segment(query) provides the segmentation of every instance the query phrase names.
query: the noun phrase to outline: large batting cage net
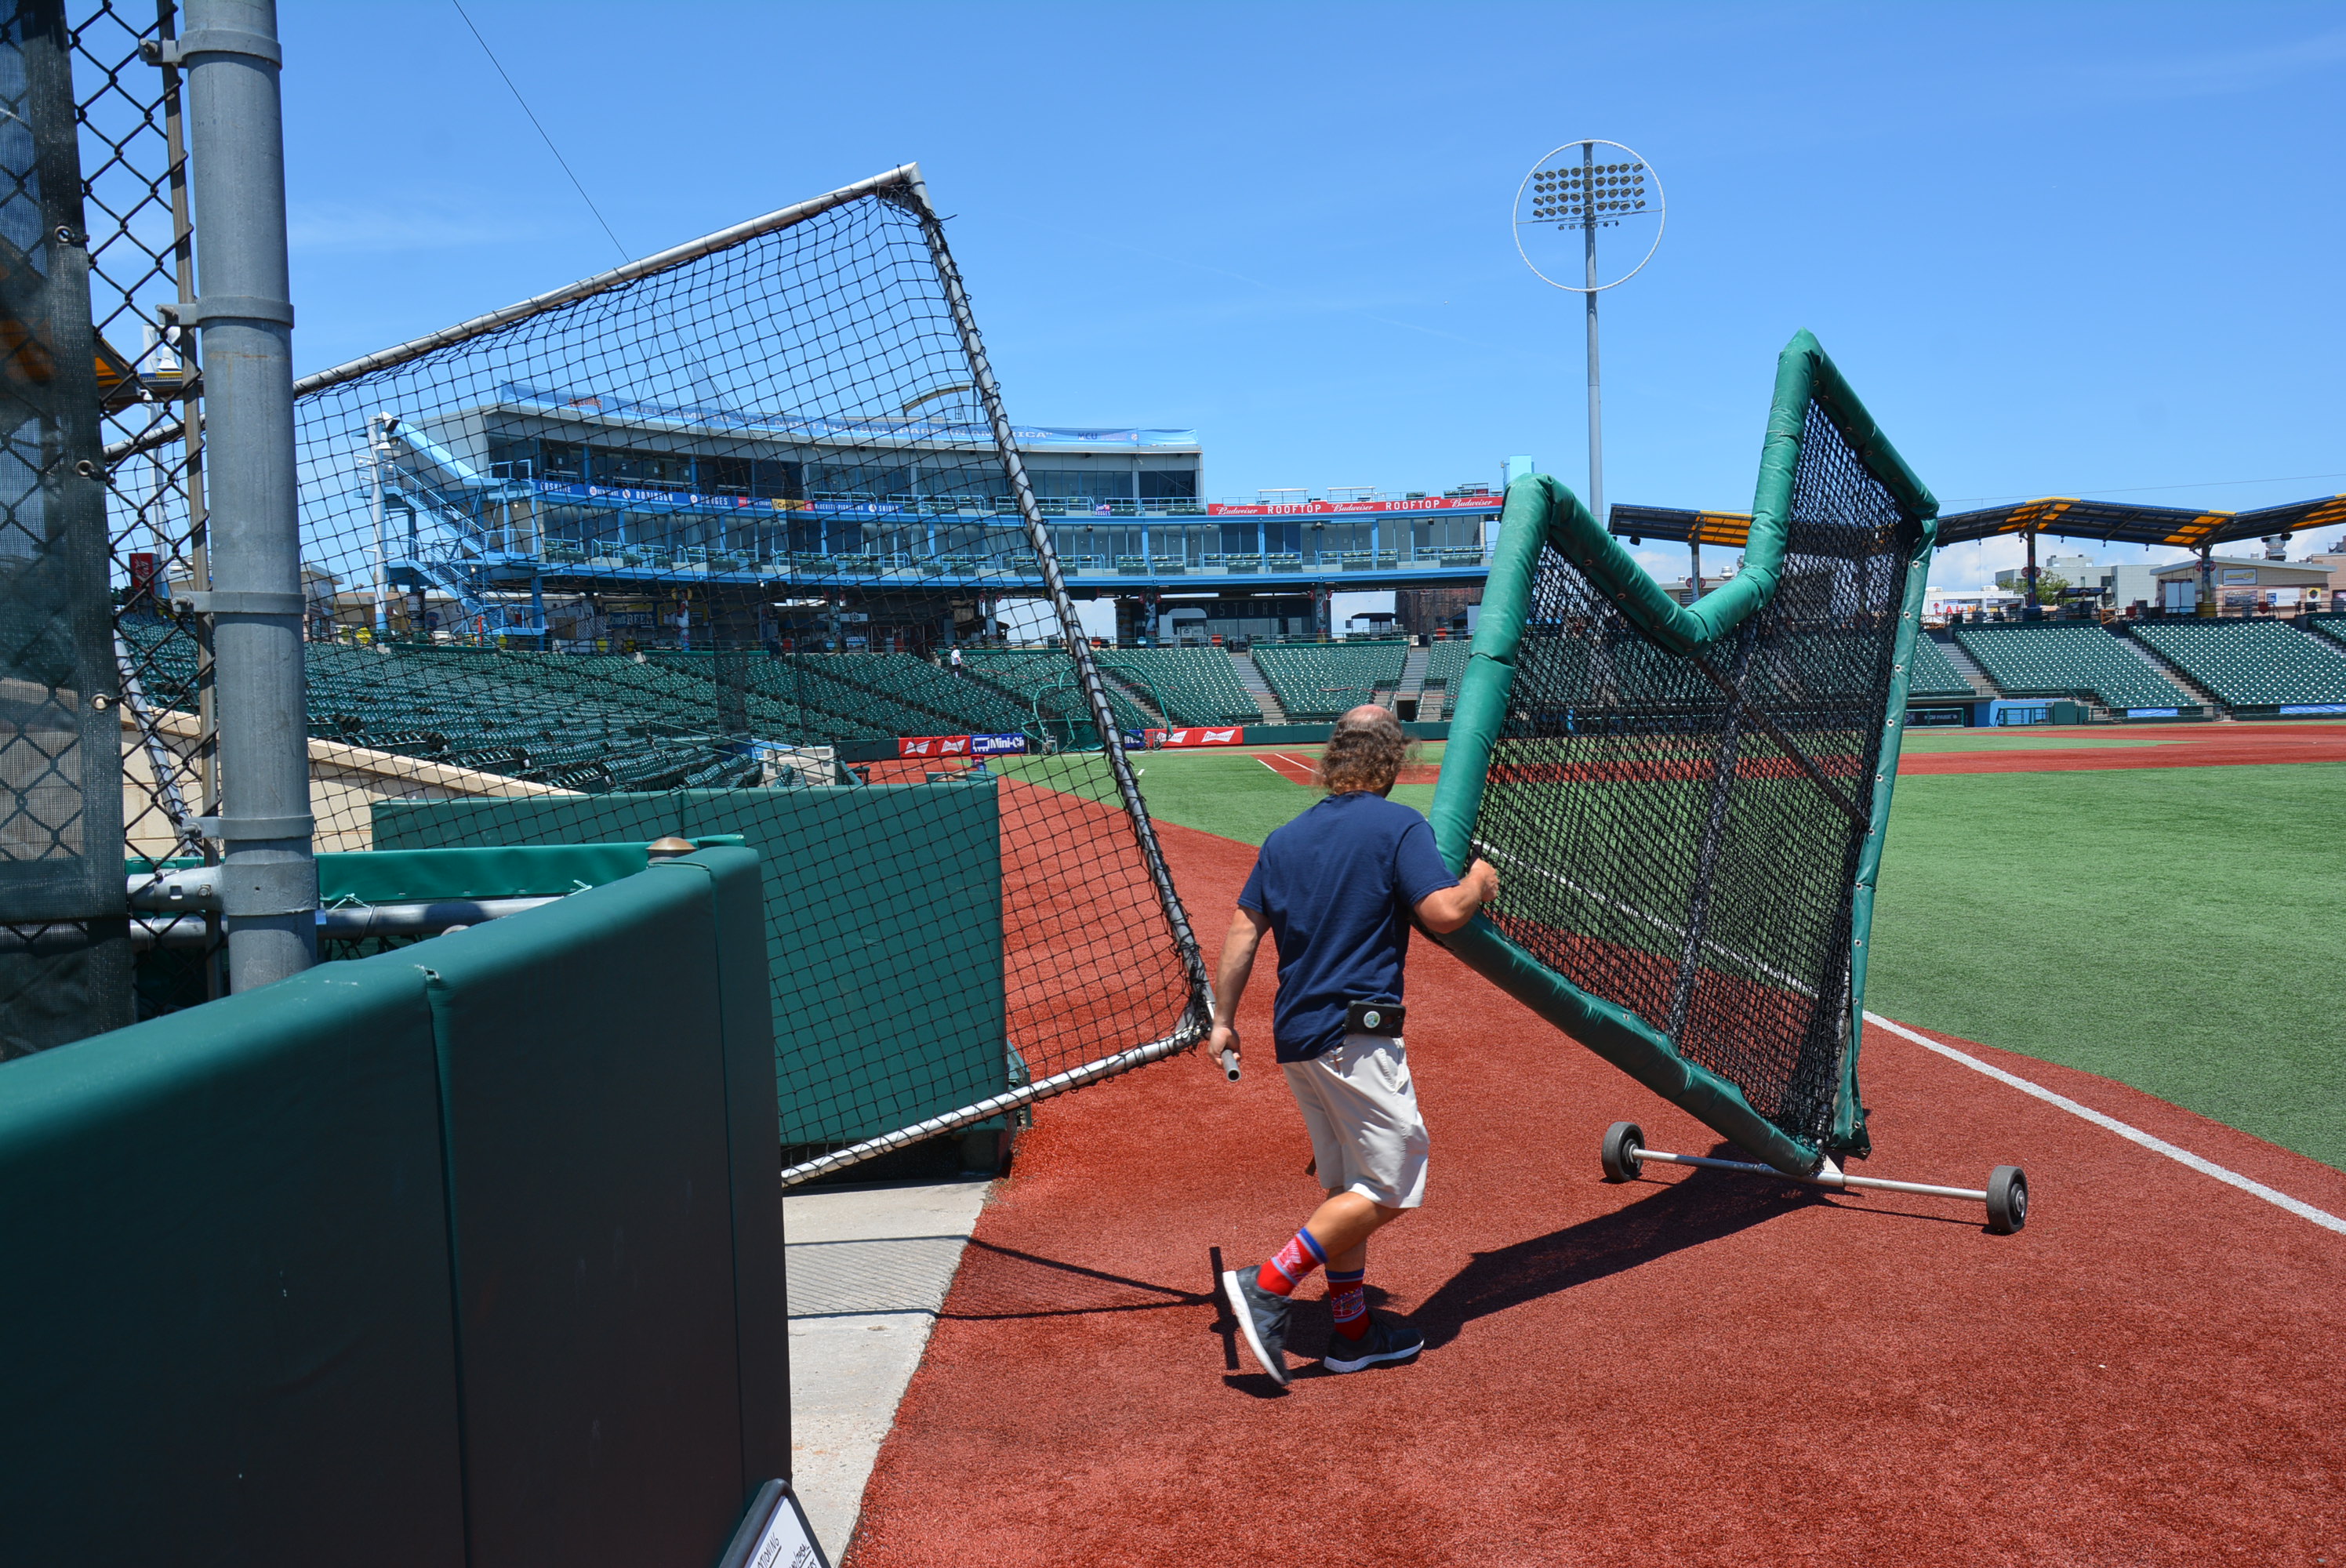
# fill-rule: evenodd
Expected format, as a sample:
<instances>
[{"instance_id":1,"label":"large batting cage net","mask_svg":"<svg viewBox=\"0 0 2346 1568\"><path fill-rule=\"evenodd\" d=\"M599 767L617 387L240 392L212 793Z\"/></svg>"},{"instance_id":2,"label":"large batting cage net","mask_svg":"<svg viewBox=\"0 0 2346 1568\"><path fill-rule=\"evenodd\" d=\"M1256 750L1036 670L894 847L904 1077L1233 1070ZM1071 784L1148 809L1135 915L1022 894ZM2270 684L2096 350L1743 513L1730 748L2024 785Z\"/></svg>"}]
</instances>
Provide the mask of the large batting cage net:
<instances>
[{"instance_id":1,"label":"large batting cage net","mask_svg":"<svg viewBox=\"0 0 2346 1568\"><path fill-rule=\"evenodd\" d=\"M1546 528L1536 549L1502 555L1527 576L1519 618L1508 616L1504 707L1493 706L1470 836L1502 877L1489 921L1515 947L1580 993L1627 1016L1628 1031L1738 1093L1756 1115L1799 1149L1856 1156L1868 1146L1853 1072L1872 862L1888 802L1924 545L1928 494L1892 485L1896 459L1866 458L1871 425L1814 393L1780 413L1774 428L1795 451L1778 524L1762 504L1750 555L1762 575L1721 596L1708 624L1672 605L1559 485L1546 484L1573 524ZM1466 677L1487 684L1503 671L1486 656ZM1510 510L1507 525L1540 526L1529 506ZM1778 527L1764 565L1760 533Z\"/></svg>"},{"instance_id":2,"label":"large batting cage net","mask_svg":"<svg viewBox=\"0 0 2346 1568\"><path fill-rule=\"evenodd\" d=\"M943 230L911 166L297 383L309 750L320 852L743 835L765 857L785 1142L808 1176L1173 1052L1203 1033L1203 972L989 371ZM201 647L165 609L123 622L147 702L194 731L202 698ZM948 648L988 648L955 669Z\"/></svg>"}]
</instances>

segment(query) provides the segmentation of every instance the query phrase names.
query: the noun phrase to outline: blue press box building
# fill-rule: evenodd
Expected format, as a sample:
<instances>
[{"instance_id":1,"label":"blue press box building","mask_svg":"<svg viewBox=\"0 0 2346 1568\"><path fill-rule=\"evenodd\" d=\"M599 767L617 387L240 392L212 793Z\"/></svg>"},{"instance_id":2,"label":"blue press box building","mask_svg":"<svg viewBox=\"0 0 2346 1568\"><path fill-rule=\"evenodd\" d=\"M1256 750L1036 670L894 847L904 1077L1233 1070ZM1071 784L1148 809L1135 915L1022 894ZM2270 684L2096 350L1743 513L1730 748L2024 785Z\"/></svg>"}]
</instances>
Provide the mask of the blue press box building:
<instances>
[{"instance_id":1,"label":"blue press box building","mask_svg":"<svg viewBox=\"0 0 2346 1568\"><path fill-rule=\"evenodd\" d=\"M709 631L801 647L928 647L984 628L990 602L1041 577L1005 485L971 463L984 431L926 419L829 421L669 407L506 385L494 400L421 424L377 414L365 440L370 457L305 499L305 512L371 510L370 548L315 573L321 612L349 626L409 609L441 629L563 646L589 638L671 643ZM1177 624L1190 638L1305 636L1326 631L1333 591L1480 586L1501 501L1495 484L1462 485L1443 494L1336 492L1324 500L1203 501L1203 453L1195 431L1025 426L1015 433L1074 597L1117 599L1120 636L1163 636L1174 599L1189 610Z\"/></svg>"}]
</instances>

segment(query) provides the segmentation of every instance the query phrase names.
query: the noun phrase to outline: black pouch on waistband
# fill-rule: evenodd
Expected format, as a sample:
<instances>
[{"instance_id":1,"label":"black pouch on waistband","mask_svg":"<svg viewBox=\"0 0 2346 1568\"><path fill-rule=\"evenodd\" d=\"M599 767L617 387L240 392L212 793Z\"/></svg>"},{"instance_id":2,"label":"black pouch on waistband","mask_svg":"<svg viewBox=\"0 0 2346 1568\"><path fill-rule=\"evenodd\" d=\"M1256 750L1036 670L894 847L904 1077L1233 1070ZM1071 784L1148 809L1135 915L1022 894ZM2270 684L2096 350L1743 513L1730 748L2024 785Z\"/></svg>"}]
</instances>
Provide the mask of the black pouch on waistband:
<instances>
[{"instance_id":1,"label":"black pouch on waistband","mask_svg":"<svg viewBox=\"0 0 2346 1568\"><path fill-rule=\"evenodd\" d=\"M1406 1009L1402 1004L1375 1002L1355 1002L1348 1004L1346 1018L1346 1032L1386 1035L1401 1035L1403 1032Z\"/></svg>"}]
</instances>

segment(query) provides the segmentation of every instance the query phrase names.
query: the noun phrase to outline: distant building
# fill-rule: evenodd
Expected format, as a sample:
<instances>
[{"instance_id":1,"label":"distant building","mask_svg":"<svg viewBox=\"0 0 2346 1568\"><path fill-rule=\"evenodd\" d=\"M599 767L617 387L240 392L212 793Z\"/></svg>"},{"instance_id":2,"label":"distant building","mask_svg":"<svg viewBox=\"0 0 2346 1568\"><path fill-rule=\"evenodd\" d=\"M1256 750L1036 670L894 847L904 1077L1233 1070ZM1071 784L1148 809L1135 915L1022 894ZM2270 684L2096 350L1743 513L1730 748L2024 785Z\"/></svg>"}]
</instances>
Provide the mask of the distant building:
<instances>
[{"instance_id":1,"label":"distant building","mask_svg":"<svg viewBox=\"0 0 2346 1568\"><path fill-rule=\"evenodd\" d=\"M2083 555L2055 553L2039 556L2038 566L2040 580L2046 577L2058 577L2072 588L2094 586L2103 579L2103 571L2091 557ZM2023 588L2027 575L2024 568L1997 571L1994 580L1997 586L2011 592L2018 592Z\"/></svg>"},{"instance_id":2,"label":"distant building","mask_svg":"<svg viewBox=\"0 0 2346 1568\"><path fill-rule=\"evenodd\" d=\"M2208 564L2217 603L2222 608L2242 611L2257 608L2283 608L2325 604L2328 599L2331 568L2310 561L2302 564L2266 559L2213 556ZM2172 614L2196 610L2200 594L2201 563L2194 558L2157 567L2152 575L2160 586L2159 607Z\"/></svg>"}]
</instances>

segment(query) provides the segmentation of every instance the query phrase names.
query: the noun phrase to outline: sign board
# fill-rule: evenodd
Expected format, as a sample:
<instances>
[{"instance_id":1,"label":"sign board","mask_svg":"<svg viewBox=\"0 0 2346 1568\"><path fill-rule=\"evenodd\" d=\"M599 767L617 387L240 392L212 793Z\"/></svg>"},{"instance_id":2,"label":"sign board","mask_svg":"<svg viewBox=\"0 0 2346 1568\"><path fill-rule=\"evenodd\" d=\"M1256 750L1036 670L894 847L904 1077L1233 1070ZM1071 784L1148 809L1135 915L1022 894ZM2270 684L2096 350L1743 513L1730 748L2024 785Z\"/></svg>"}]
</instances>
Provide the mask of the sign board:
<instances>
[{"instance_id":1,"label":"sign board","mask_svg":"<svg viewBox=\"0 0 2346 1568\"><path fill-rule=\"evenodd\" d=\"M1153 728L1124 731L1124 743L1127 748L1172 748L1244 745L1243 727L1220 728Z\"/></svg>"},{"instance_id":2,"label":"sign board","mask_svg":"<svg viewBox=\"0 0 2346 1568\"><path fill-rule=\"evenodd\" d=\"M901 758L940 759L953 757L981 757L1027 753L1029 738L1023 733L918 737L899 737L897 755Z\"/></svg>"},{"instance_id":3,"label":"sign board","mask_svg":"<svg viewBox=\"0 0 2346 1568\"><path fill-rule=\"evenodd\" d=\"M795 1495L785 1481L770 1481L762 1486L719 1563L718 1568L831 1568Z\"/></svg>"},{"instance_id":4,"label":"sign board","mask_svg":"<svg viewBox=\"0 0 2346 1568\"><path fill-rule=\"evenodd\" d=\"M1210 503L1204 508L1209 516L1263 516L1373 514L1469 508L1480 511L1494 511L1504 505L1504 494L1484 492L1464 495L1391 500L1244 504Z\"/></svg>"}]
</instances>

